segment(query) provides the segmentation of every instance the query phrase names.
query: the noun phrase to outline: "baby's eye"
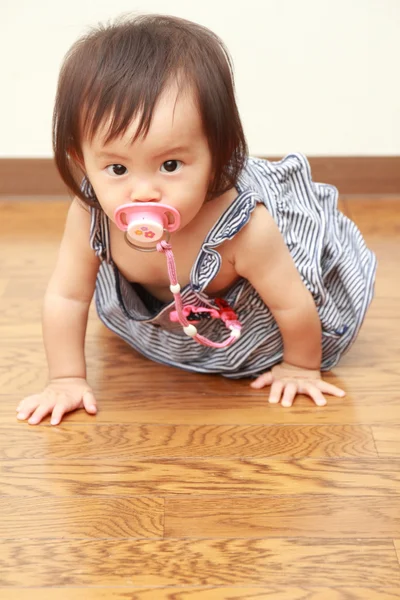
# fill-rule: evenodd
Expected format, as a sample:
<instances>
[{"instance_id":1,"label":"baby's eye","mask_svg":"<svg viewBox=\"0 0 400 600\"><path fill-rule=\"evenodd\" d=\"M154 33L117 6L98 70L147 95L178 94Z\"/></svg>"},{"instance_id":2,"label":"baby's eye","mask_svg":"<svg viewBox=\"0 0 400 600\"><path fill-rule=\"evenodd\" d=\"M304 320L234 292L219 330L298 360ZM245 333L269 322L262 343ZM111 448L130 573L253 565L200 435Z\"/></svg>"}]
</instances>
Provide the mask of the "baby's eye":
<instances>
[{"instance_id":1,"label":"baby's eye","mask_svg":"<svg viewBox=\"0 0 400 600\"><path fill-rule=\"evenodd\" d=\"M127 171L126 167L120 164L113 164L106 167L107 174L119 176L124 175Z\"/></svg>"},{"instance_id":2,"label":"baby's eye","mask_svg":"<svg viewBox=\"0 0 400 600\"><path fill-rule=\"evenodd\" d=\"M166 161L161 165L160 170L165 173L165 172L170 173L174 172L180 169L182 165L182 161L176 160L170 160Z\"/></svg>"}]
</instances>

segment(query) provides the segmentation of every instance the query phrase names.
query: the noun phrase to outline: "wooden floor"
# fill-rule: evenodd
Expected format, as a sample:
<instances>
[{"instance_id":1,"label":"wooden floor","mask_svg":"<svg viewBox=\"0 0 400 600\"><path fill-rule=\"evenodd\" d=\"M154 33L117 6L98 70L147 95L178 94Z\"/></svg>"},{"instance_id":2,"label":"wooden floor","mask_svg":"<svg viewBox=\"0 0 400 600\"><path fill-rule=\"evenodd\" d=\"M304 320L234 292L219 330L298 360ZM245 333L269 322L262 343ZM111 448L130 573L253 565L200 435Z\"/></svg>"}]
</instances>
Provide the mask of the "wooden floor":
<instances>
[{"instance_id":1,"label":"wooden floor","mask_svg":"<svg viewBox=\"0 0 400 600\"><path fill-rule=\"evenodd\" d=\"M219 600L226 599L317 600L400 599L400 198L342 198L342 210L355 220L380 260L376 296L358 340L327 380L347 390L346 398L330 398L326 407L317 409L307 398L299 398L291 410L267 404L265 391L252 391L247 380L231 381L213 376L199 376L148 362L107 331L91 311L87 342L89 378L97 393L101 410L95 418L80 411L66 417L59 427L51 427L48 420L39 427L16 421L15 407L21 398L42 388L47 378L41 339L40 310L43 292L53 266L67 208L66 201L15 200L0 203L0 600Z\"/></svg>"}]
</instances>

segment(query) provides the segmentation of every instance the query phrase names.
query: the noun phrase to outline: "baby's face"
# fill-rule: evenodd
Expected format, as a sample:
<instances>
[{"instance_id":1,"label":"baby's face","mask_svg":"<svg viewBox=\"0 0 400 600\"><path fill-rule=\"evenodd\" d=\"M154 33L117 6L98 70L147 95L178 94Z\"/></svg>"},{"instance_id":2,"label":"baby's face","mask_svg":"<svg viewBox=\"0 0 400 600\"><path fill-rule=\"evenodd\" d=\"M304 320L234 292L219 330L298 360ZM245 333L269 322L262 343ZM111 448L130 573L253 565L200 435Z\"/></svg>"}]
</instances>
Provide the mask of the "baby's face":
<instances>
[{"instance_id":1,"label":"baby's face","mask_svg":"<svg viewBox=\"0 0 400 600\"><path fill-rule=\"evenodd\" d=\"M130 202L161 202L175 207L181 213L181 228L187 225L198 213L205 200L212 172L212 162L207 140L203 132L201 117L189 92L178 94L176 87L170 87L161 96L155 108L150 129L145 138L139 137L132 145L131 141L137 128L138 119L133 120L125 134L121 137L107 144L103 142L105 130L97 132L91 144L84 142L82 147L85 171L100 203L107 216L113 221L115 209L122 204Z\"/></svg>"}]
</instances>

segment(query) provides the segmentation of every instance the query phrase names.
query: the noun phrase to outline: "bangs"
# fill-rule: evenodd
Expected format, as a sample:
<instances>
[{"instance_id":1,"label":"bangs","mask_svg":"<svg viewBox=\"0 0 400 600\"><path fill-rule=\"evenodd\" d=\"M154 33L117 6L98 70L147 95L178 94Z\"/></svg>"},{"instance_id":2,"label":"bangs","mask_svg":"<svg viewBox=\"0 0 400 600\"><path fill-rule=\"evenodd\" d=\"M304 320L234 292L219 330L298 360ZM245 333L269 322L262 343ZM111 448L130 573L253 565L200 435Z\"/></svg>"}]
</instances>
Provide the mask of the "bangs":
<instances>
[{"instance_id":1,"label":"bangs","mask_svg":"<svg viewBox=\"0 0 400 600\"><path fill-rule=\"evenodd\" d=\"M105 131L105 144L125 133L133 119L138 118L138 126L132 142L141 136L145 137L149 131L156 103L164 90L175 78L181 90L183 82L188 80L190 76L183 67L179 46L174 48L171 40L166 39L163 44L155 44L150 36L132 36L128 30L125 36L119 36L118 43L112 36L109 41L106 53L102 53L100 66L98 56L94 57L96 61L96 68L86 70L86 82L83 95L79 99L81 110L79 128L81 133L80 140L87 139L90 143L100 127Z\"/></svg>"},{"instance_id":2,"label":"bangs","mask_svg":"<svg viewBox=\"0 0 400 600\"><path fill-rule=\"evenodd\" d=\"M137 119L138 123L135 133L131 139L131 144L140 137L146 137L150 129L155 108L159 99L167 88L175 82L180 94L188 88L193 88L192 82L187 81L188 75L180 71L180 77L176 73L172 76L155 60L153 64L158 67L144 77L132 77L131 67L125 65L118 74L110 73L106 79L98 75L89 85L83 99L83 110L81 111L79 127L80 135L80 142L84 139L91 143L95 135L101 130L103 134L103 142L106 144L124 135L127 131L133 120Z\"/></svg>"}]
</instances>

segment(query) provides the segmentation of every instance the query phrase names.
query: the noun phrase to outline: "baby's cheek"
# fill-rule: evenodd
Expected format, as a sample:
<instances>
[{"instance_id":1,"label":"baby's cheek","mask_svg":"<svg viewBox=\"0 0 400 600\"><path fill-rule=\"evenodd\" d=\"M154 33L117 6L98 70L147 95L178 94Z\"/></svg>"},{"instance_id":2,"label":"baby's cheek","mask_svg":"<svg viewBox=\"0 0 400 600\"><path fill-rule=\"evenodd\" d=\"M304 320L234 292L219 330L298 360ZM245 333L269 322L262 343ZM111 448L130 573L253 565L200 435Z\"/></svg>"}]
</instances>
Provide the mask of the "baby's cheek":
<instances>
[{"instance_id":1,"label":"baby's cheek","mask_svg":"<svg viewBox=\"0 0 400 600\"><path fill-rule=\"evenodd\" d=\"M181 229L190 223L195 220L201 208L202 203L197 203L194 201L188 205L184 208L178 209L181 214Z\"/></svg>"}]
</instances>

